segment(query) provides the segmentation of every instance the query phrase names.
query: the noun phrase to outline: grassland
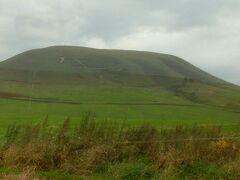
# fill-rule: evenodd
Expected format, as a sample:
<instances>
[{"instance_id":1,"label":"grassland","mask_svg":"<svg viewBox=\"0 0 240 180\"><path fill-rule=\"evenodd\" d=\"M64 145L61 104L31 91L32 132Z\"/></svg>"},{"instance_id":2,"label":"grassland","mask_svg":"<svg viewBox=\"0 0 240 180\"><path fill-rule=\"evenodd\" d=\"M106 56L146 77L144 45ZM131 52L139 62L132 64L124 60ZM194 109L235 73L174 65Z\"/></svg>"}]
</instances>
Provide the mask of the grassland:
<instances>
[{"instance_id":1,"label":"grassland","mask_svg":"<svg viewBox=\"0 0 240 180\"><path fill-rule=\"evenodd\" d=\"M140 89L138 93L137 89L130 89L117 90L117 94L115 89L107 90L86 89L86 91L81 92L83 98L78 97L79 99L72 98L72 94L69 95L69 99L79 103L76 104L56 102L47 102L35 101L30 98L17 100L17 99L2 98L0 101L1 113L0 112L1 124L0 131L2 135L5 129L8 125L13 123L20 124L32 124L40 122L48 116L50 121L53 125L60 124L66 117L70 117L73 124L78 124L82 116L86 112L95 112L98 120L111 119L117 123L120 121L125 120L129 126L138 126L147 122L159 128L170 128L180 124L188 126L195 125L222 125L226 130L233 131L237 130L236 125L239 124L240 114L237 109L221 107L211 105L199 104L191 102L189 100L176 96L176 97L165 94L158 95L156 91L147 90L145 91ZM118 96L119 93L123 96Z\"/></svg>"},{"instance_id":2,"label":"grassland","mask_svg":"<svg viewBox=\"0 0 240 180\"><path fill-rule=\"evenodd\" d=\"M165 127L171 128L179 124L186 125L193 125L197 124L202 125L223 125L227 129L235 129L234 126L240 122L239 104L240 94L238 89L230 88L223 88L206 84L194 83L188 83L184 86L174 87L173 90L160 86L149 87L133 86L127 86L116 84L94 84L78 83L74 84L70 79L60 83L47 79L38 83L24 82L20 81L0 80L0 112L1 124L0 133L3 132L5 127L11 123L24 124L30 124L40 122L47 116L52 124L59 124L67 117L71 118L73 124L78 123L85 112L94 112L99 120L109 119L113 119L116 123L121 120L125 120L131 126L138 126L147 121L158 128Z\"/></svg>"},{"instance_id":3,"label":"grassland","mask_svg":"<svg viewBox=\"0 0 240 180\"><path fill-rule=\"evenodd\" d=\"M1 81L1 92L7 92L0 94L1 114L0 114L2 125L10 122L23 123L40 121L48 115L51 122L56 123L63 118L68 117L77 122L84 112L95 112L100 120L108 118L116 120L127 120L131 124L137 124L147 121L159 126L169 126L183 123L187 125L198 123L199 124L237 124L240 117L238 110L237 103L240 95L237 90L216 88L210 87L200 89L192 86L193 90L186 88L185 92L189 91L197 94L197 99L201 99L204 103L200 103L185 97L176 94L161 87L145 88L147 87L126 87L117 85L113 86L94 86L67 84L29 84L18 82ZM234 107L234 102L236 107Z\"/></svg>"},{"instance_id":4,"label":"grassland","mask_svg":"<svg viewBox=\"0 0 240 180\"><path fill-rule=\"evenodd\" d=\"M111 177L123 179L150 178L170 178L174 179L199 178L205 179L228 178L233 179L239 177L239 173L236 169L239 165L239 141L231 139L222 139L223 136L239 136L240 118L240 88L216 78L181 59L170 55L145 52L110 50L100 50L76 47L50 47L26 52L0 63L0 141L2 145L0 152L0 176L8 178L33 177L53 179L76 179L80 178L105 179ZM132 138L140 142L150 135L150 140L157 141L162 138L166 140L174 138L196 139L190 142L180 143L164 143L147 145L133 144L122 145L115 136L121 136L121 142L128 141ZM98 127L92 129L84 126L80 135L83 139L78 142L75 130L79 124L89 124L90 116L84 122L82 118L87 111L95 114L93 125ZM51 129L50 137L43 139L39 138L44 134L41 124L46 118L48 122L47 129ZM72 149L79 145L82 153L79 157L68 153L73 153ZM67 147L57 141L60 132L63 136L62 141L66 138ZM125 123L124 132L115 133L116 128L120 127L121 122ZM197 139L213 137L218 137L213 140L201 142ZM89 167L84 170L82 160L88 162ZM51 163L51 167L40 167L39 160L44 165ZM46 154L49 148L53 148L52 154ZM55 165L54 153L59 156ZM172 161L179 156L181 158L179 162ZM62 125L65 119L70 119L71 125L67 121ZM79 158L78 164L72 159ZM208 155L212 155L217 159L211 159ZM87 147L81 148L85 142ZM112 137L107 141L105 137ZM34 156L27 157L28 153ZM15 125L8 128L11 123ZM94 149L101 151L95 153ZM35 153L40 150L42 154ZM20 129L20 133L14 133ZM153 137L152 132L156 133ZM67 152L63 151L64 147Z\"/></svg>"},{"instance_id":5,"label":"grassland","mask_svg":"<svg viewBox=\"0 0 240 180\"><path fill-rule=\"evenodd\" d=\"M49 72L78 73L90 75L107 74L104 78L104 80L110 80L117 74L121 75L114 80L122 80L126 81L125 74L129 78L136 76L145 77L144 81L154 81L155 76L167 79L169 81L170 78L190 78L215 83L223 83L225 82L205 72L182 59L175 56L165 54L148 52L136 51L110 50L88 48L82 47L60 46L51 47L31 50L20 54L0 63L0 68L5 69L25 70L30 71L43 72L41 71Z\"/></svg>"}]
</instances>

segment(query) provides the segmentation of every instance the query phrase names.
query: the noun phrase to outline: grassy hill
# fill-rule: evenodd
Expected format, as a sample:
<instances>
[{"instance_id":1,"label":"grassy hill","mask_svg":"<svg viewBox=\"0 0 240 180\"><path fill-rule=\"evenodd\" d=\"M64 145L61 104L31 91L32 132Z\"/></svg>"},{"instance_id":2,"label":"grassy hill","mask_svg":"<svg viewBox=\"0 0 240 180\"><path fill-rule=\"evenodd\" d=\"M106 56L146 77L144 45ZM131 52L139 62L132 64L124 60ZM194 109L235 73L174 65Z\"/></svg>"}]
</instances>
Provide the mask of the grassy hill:
<instances>
[{"instance_id":1,"label":"grassy hill","mask_svg":"<svg viewBox=\"0 0 240 180\"><path fill-rule=\"evenodd\" d=\"M124 82L128 79L137 80L141 80L141 82L146 84L164 81L176 80L188 78L210 83L224 83L223 81L203 71L180 58L171 55L147 52L135 51L111 50L94 49L90 48L65 46L56 46L47 48L31 50L18 55L0 63L0 68L30 71L40 72L63 73L73 73L82 75L95 76L96 80L100 75L103 81L120 82Z\"/></svg>"},{"instance_id":2,"label":"grassy hill","mask_svg":"<svg viewBox=\"0 0 240 180\"><path fill-rule=\"evenodd\" d=\"M31 50L6 60L0 63L0 115L2 126L7 126L10 122L14 122L27 124L40 121L48 115L50 120L54 123L58 123L66 117L71 117L75 124L80 120L83 113L88 111L95 112L100 120L108 118L116 120L120 120L127 119L130 124L135 125L146 121L158 126L172 126L178 124L192 125L193 124L230 124L231 126L239 122L240 116L240 88L215 77L203 71L180 58L171 55L148 52L115 50L104 50L80 47L62 46L56 46L47 48Z\"/></svg>"}]
</instances>

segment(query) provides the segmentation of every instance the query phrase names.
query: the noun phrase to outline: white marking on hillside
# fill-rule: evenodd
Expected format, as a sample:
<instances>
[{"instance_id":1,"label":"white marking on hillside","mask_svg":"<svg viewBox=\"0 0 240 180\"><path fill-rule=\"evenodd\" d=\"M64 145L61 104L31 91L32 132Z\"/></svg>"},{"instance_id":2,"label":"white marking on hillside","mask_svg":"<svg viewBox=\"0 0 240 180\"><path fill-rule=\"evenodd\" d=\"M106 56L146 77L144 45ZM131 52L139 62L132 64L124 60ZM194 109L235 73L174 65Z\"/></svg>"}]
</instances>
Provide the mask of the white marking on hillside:
<instances>
[{"instance_id":1,"label":"white marking on hillside","mask_svg":"<svg viewBox=\"0 0 240 180\"><path fill-rule=\"evenodd\" d=\"M62 63L66 60L65 59L64 57L60 57L60 63Z\"/></svg>"},{"instance_id":2,"label":"white marking on hillside","mask_svg":"<svg viewBox=\"0 0 240 180\"><path fill-rule=\"evenodd\" d=\"M73 59L76 63L80 65L84 68L88 68L85 64L78 59Z\"/></svg>"}]
</instances>

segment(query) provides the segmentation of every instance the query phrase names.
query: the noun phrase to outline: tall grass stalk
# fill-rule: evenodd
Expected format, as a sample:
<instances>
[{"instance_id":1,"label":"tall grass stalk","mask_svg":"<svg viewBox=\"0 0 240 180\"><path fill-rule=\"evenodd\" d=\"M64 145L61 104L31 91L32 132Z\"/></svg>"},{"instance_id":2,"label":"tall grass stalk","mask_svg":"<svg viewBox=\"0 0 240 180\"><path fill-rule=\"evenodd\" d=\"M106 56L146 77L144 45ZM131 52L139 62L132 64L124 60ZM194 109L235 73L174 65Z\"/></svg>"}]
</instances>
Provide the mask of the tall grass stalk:
<instances>
[{"instance_id":1,"label":"tall grass stalk","mask_svg":"<svg viewBox=\"0 0 240 180\"><path fill-rule=\"evenodd\" d=\"M177 167L197 162L203 162L219 164L223 164L227 162L240 157L240 142L236 139L225 139L220 127L187 127L179 126L174 129L158 129L146 124L139 127L128 127L123 123L117 123L113 121L107 120L99 122L96 119L94 114L87 113L83 118L79 125L73 128L70 123L70 119L66 118L62 125L55 130L48 123L47 116L43 123L32 126L22 126L12 125L8 127L6 131L5 142L1 147L0 152L0 167L9 167L23 169L27 167L39 170L44 170L59 169L71 173L75 173L83 175L94 173L100 165L109 164L120 163L142 157L149 160L154 168L160 171L173 167Z\"/></svg>"}]
</instances>

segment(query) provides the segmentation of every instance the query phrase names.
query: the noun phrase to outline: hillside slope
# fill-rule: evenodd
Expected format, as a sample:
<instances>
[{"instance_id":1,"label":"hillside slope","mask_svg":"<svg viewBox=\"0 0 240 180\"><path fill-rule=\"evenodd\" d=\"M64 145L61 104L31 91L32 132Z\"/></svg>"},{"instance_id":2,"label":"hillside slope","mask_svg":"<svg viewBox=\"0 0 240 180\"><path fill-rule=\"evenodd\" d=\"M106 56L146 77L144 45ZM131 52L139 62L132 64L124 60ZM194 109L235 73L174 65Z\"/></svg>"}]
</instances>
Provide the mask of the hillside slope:
<instances>
[{"instance_id":1,"label":"hillside slope","mask_svg":"<svg viewBox=\"0 0 240 180\"><path fill-rule=\"evenodd\" d=\"M118 50L107 50L67 46L55 46L51 47L38 49L28 51L6 60L0 63L0 68L6 70L37 71L39 76L42 72L71 73L80 74L89 76L93 76L93 78L98 78L101 76L103 80L115 82L115 81L124 82L130 80L129 83L137 82L138 81L152 83L159 83L163 81L180 80L188 78L209 83L225 83L225 82L203 71L180 58L171 55L147 52Z\"/></svg>"},{"instance_id":2,"label":"hillside slope","mask_svg":"<svg viewBox=\"0 0 240 180\"><path fill-rule=\"evenodd\" d=\"M0 63L0 117L3 122L9 123L9 120L23 119L23 121L32 122L36 119L41 119L48 115L56 122L67 117L73 117L76 123L83 113L88 112L95 112L101 119L110 118L117 119L129 119L134 122L153 120L158 126L160 121L166 124L174 124L180 121L187 123L209 123L213 122L218 123L222 122L231 123L239 120L240 98L240 88L223 81L207 73L177 57L169 55L147 52L115 50L103 50L79 47L72 47L57 46L46 48L33 50L25 52Z\"/></svg>"}]
</instances>

